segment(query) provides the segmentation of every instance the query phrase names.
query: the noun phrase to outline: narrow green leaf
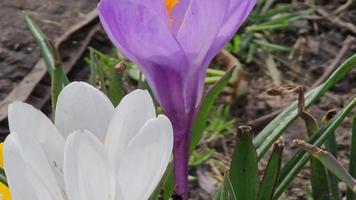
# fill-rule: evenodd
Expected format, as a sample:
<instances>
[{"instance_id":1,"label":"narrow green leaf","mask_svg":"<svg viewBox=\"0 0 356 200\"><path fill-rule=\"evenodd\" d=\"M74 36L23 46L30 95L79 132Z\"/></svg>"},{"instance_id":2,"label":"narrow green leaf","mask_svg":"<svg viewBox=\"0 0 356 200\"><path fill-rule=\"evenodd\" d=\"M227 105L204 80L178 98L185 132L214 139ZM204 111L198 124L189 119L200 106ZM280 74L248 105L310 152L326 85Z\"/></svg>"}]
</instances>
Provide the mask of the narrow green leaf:
<instances>
[{"instance_id":1,"label":"narrow green leaf","mask_svg":"<svg viewBox=\"0 0 356 200\"><path fill-rule=\"evenodd\" d=\"M257 156L255 148L252 142L253 134L250 127L239 127L237 135L236 146L233 155L230 168L229 175L232 187L232 191L235 193L238 200L242 200L246 199L251 200L257 200L259 189L259 178L257 166Z\"/></svg>"},{"instance_id":2,"label":"narrow green leaf","mask_svg":"<svg viewBox=\"0 0 356 200\"><path fill-rule=\"evenodd\" d=\"M196 117L193 123L191 140L190 147L190 154L194 150L200 139L202 135L203 131L206 126L207 121L209 113L215 101L218 96L223 90L229 82L231 76L234 68L230 68L223 77L221 77L219 81L206 93L206 95L203 99Z\"/></svg>"},{"instance_id":3,"label":"narrow green leaf","mask_svg":"<svg viewBox=\"0 0 356 200\"><path fill-rule=\"evenodd\" d=\"M329 182L327 174L327 171L324 166L320 161L315 158L311 157L313 158L310 158L311 170L311 182L312 190L313 200L328 200L330 199Z\"/></svg>"},{"instance_id":4,"label":"narrow green leaf","mask_svg":"<svg viewBox=\"0 0 356 200\"><path fill-rule=\"evenodd\" d=\"M36 41L37 45L39 46L40 50L48 71L51 76L54 69L54 59L53 59L51 51L49 47L49 42L47 38L34 21L28 16L26 12L23 12L22 14L24 18L26 26L30 31Z\"/></svg>"},{"instance_id":5,"label":"narrow green leaf","mask_svg":"<svg viewBox=\"0 0 356 200\"><path fill-rule=\"evenodd\" d=\"M207 160L214 155L215 151L211 149L207 148L209 149L207 149L201 153L196 152L198 151L193 151L193 152L190 157L189 161L189 165L192 166L196 166L201 164L205 161Z\"/></svg>"},{"instance_id":6,"label":"narrow green leaf","mask_svg":"<svg viewBox=\"0 0 356 200\"><path fill-rule=\"evenodd\" d=\"M301 140L294 140L294 144L295 143L300 146L308 152L314 157L321 161L325 167L326 167L348 186L349 188L355 192L356 192L356 181L348 172L337 160L331 153L321 149L316 146L312 145Z\"/></svg>"},{"instance_id":7,"label":"narrow green leaf","mask_svg":"<svg viewBox=\"0 0 356 200\"><path fill-rule=\"evenodd\" d=\"M327 175L329 183L329 187L331 198L329 199L334 200L341 200L341 196L338 185L339 182L337 177L332 173L331 174L329 170L327 174ZM325 142L325 146L326 150L333 154L336 158L337 156L337 145L336 140L335 133L333 133L329 135Z\"/></svg>"},{"instance_id":8,"label":"narrow green leaf","mask_svg":"<svg viewBox=\"0 0 356 200\"><path fill-rule=\"evenodd\" d=\"M173 168L173 164L170 164L167 169L167 175L165 177L165 181L163 185L163 200L170 200L171 197L173 193L174 189L174 181Z\"/></svg>"},{"instance_id":9,"label":"narrow green leaf","mask_svg":"<svg viewBox=\"0 0 356 200\"><path fill-rule=\"evenodd\" d=\"M108 94L108 91L106 85L105 72L104 68L104 64L99 60L96 61L97 68L97 71L99 79L99 85L100 89L103 93Z\"/></svg>"},{"instance_id":10,"label":"narrow green leaf","mask_svg":"<svg viewBox=\"0 0 356 200\"><path fill-rule=\"evenodd\" d=\"M283 192L297 175L307 162L310 156L303 150L299 150L283 167L281 171L279 182L274 195L273 199L278 199ZM325 141L328 136L334 132L337 127L341 124L344 119L351 111L355 107L356 103L356 97L336 115L327 123L311 136L309 143L317 146L321 146Z\"/></svg>"},{"instance_id":11,"label":"narrow green leaf","mask_svg":"<svg viewBox=\"0 0 356 200\"><path fill-rule=\"evenodd\" d=\"M233 192L231 186L231 182L229 178L229 174L227 173L226 173L224 180L221 186L222 187L219 187L217 192L214 195L214 200L231 200L229 199L233 198L237 199L235 198L237 197L232 195L234 194L230 194Z\"/></svg>"},{"instance_id":12,"label":"narrow green leaf","mask_svg":"<svg viewBox=\"0 0 356 200\"><path fill-rule=\"evenodd\" d=\"M350 156L349 173L352 175L350 176L356 177L356 113L353 118L352 133L351 145ZM348 189L347 192L347 200L356 200L356 194L350 189Z\"/></svg>"},{"instance_id":13,"label":"narrow green leaf","mask_svg":"<svg viewBox=\"0 0 356 200\"><path fill-rule=\"evenodd\" d=\"M259 133L254 140L254 144L257 149L257 153L259 160L264 155L271 146L283 133L287 129L291 123L297 119L298 115L298 109L297 102L295 102L287 108L280 114ZM306 96L306 100L305 104L307 108L308 107L318 100L322 96L341 79L352 69L356 67L356 53L347 60L330 76L328 80L318 87L309 92Z\"/></svg>"},{"instance_id":14,"label":"narrow green leaf","mask_svg":"<svg viewBox=\"0 0 356 200\"><path fill-rule=\"evenodd\" d=\"M49 42L49 47L52 53L50 54L53 56L54 60L54 68L52 72L53 74L51 80L51 84L52 110L52 116L54 120L55 115L55 111L57 103L58 97L63 88L63 84L64 72L61 60L59 54L57 50L52 43Z\"/></svg>"},{"instance_id":15,"label":"narrow green leaf","mask_svg":"<svg viewBox=\"0 0 356 200\"><path fill-rule=\"evenodd\" d=\"M206 77L204 83L207 85L213 84L217 82L221 79L221 76L213 76L209 77Z\"/></svg>"},{"instance_id":16,"label":"narrow green leaf","mask_svg":"<svg viewBox=\"0 0 356 200\"><path fill-rule=\"evenodd\" d=\"M170 197L173 191L173 182L169 183L166 182L169 181L173 180L173 178L169 176L172 176L173 165L172 163L168 163L170 164L168 165L164 175L157 187L156 187L154 191L151 195L149 199L150 200L159 200L159 199L162 193L162 198L165 200L169 200ZM172 191L164 191L163 188L170 188L166 186L168 185L166 184L172 184ZM165 195L168 194L169 196ZM167 187L162 187L165 186Z\"/></svg>"},{"instance_id":17,"label":"narrow green leaf","mask_svg":"<svg viewBox=\"0 0 356 200\"><path fill-rule=\"evenodd\" d=\"M30 31L36 41L37 45L39 46L41 55L44 61L48 71L51 77L53 76L53 71L55 70L57 61L57 64L60 59L58 52L54 46L54 45L50 43L48 39L40 29L36 23L24 12L22 14L24 18L26 26ZM62 77L63 85L65 85L69 83L69 82L68 78L64 72L63 67L62 70Z\"/></svg>"},{"instance_id":18,"label":"narrow green leaf","mask_svg":"<svg viewBox=\"0 0 356 200\"><path fill-rule=\"evenodd\" d=\"M268 11L263 13L261 12L254 12L249 16L249 20L251 20L255 22L260 22L266 20L267 20L272 17L277 15L280 14L290 13L291 9L295 8L298 5L296 4L287 4L285 5L276 7L276 8L271 9Z\"/></svg>"},{"instance_id":19,"label":"narrow green leaf","mask_svg":"<svg viewBox=\"0 0 356 200\"><path fill-rule=\"evenodd\" d=\"M222 77L223 76L227 73L226 72L221 70L213 69L209 68L207 71L207 75L218 76Z\"/></svg>"},{"instance_id":20,"label":"narrow green leaf","mask_svg":"<svg viewBox=\"0 0 356 200\"><path fill-rule=\"evenodd\" d=\"M3 168L0 168L0 183L1 181L4 185L8 186L7 178L5 172Z\"/></svg>"},{"instance_id":21,"label":"narrow green leaf","mask_svg":"<svg viewBox=\"0 0 356 200\"><path fill-rule=\"evenodd\" d=\"M90 82L92 86L96 87L97 81L97 63L95 57L96 56L93 50L91 49L89 49L90 55L90 64L89 62L90 68Z\"/></svg>"},{"instance_id":22,"label":"narrow green leaf","mask_svg":"<svg viewBox=\"0 0 356 200\"><path fill-rule=\"evenodd\" d=\"M313 157L310 158L311 170L311 176L310 180L311 182L313 199L316 200L330 200L330 195L328 175L327 171L322 163L317 159ZM301 117L304 121L306 125L307 129L308 135L311 136L316 132L318 131L319 127L317 120L310 114L306 111L302 111L300 114Z\"/></svg>"},{"instance_id":23,"label":"narrow green leaf","mask_svg":"<svg viewBox=\"0 0 356 200\"><path fill-rule=\"evenodd\" d=\"M265 170L263 179L260 187L259 196L258 200L271 200L277 183L281 166L283 150L284 145L282 140L275 142L274 146L270 159Z\"/></svg>"},{"instance_id":24,"label":"narrow green leaf","mask_svg":"<svg viewBox=\"0 0 356 200\"><path fill-rule=\"evenodd\" d=\"M124 91L122 86L123 84L122 77L121 75L123 74L118 74L118 73L115 68L110 68L109 70L108 68L106 75L108 78L109 82L108 91L108 95L110 99L114 106L117 106L121 100L124 96Z\"/></svg>"},{"instance_id":25,"label":"narrow green leaf","mask_svg":"<svg viewBox=\"0 0 356 200\"><path fill-rule=\"evenodd\" d=\"M253 40L253 42L261 46L266 47L272 50L281 51L289 52L289 51L293 50L293 48L280 45L276 44L270 43L266 41L258 39L254 39L256 40Z\"/></svg>"}]
</instances>

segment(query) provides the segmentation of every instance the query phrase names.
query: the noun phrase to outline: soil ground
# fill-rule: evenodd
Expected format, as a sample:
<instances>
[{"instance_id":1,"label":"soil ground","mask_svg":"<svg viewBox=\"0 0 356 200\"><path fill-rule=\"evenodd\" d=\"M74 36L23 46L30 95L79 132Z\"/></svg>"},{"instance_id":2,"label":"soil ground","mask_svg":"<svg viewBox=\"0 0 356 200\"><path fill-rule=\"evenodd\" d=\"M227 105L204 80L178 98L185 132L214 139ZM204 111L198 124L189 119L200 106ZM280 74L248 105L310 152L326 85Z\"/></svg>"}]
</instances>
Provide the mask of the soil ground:
<instances>
[{"instance_id":1,"label":"soil ground","mask_svg":"<svg viewBox=\"0 0 356 200\"><path fill-rule=\"evenodd\" d=\"M33 39L30 32L27 30L20 13L23 11L27 12L38 24L49 39L54 40L64 33L68 28L82 19L84 15L96 7L98 0L78 0L74 1L70 0L0 0L0 7L1 18L0 23L0 100L4 99L6 96L23 77L32 69L39 58L39 52Z\"/></svg>"}]
</instances>

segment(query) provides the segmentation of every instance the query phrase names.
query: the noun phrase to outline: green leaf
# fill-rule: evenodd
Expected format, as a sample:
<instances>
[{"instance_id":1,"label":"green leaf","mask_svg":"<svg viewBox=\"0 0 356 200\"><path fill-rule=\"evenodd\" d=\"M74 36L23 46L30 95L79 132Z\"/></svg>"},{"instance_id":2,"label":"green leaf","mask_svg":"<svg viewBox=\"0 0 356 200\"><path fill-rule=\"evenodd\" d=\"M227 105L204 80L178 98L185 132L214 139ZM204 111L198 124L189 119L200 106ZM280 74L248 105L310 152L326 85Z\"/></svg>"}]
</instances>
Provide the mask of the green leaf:
<instances>
[{"instance_id":1,"label":"green leaf","mask_svg":"<svg viewBox=\"0 0 356 200\"><path fill-rule=\"evenodd\" d=\"M352 133L351 145L350 156L349 173L352 175L350 176L356 177L356 113L353 118ZM347 192L347 200L356 200L356 194L350 189L348 189Z\"/></svg>"},{"instance_id":2,"label":"green leaf","mask_svg":"<svg viewBox=\"0 0 356 200\"><path fill-rule=\"evenodd\" d=\"M288 107L280 114L270 123L258 134L254 140L254 144L257 149L257 154L259 159L263 157L263 156L271 146L283 133L289 126L293 122L297 119L298 115L298 109L297 102L295 102ZM306 96L306 100L305 104L307 108L314 103L322 96L351 70L356 67L356 54L355 54L346 61L330 76L328 80L318 87L309 92Z\"/></svg>"},{"instance_id":3,"label":"green leaf","mask_svg":"<svg viewBox=\"0 0 356 200\"><path fill-rule=\"evenodd\" d=\"M233 192L231 185L231 181L229 177L229 174L227 173L224 178L224 182L222 183L221 188L220 186L218 190L214 195L214 200L229 200L234 199L232 200L237 200L237 198L235 194Z\"/></svg>"},{"instance_id":4,"label":"green leaf","mask_svg":"<svg viewBox=\"0 0 356 200\"><path fill-rule=\"evenodd\" d=\"M56 67L56 62L61 59L58 55L54 55L54 53L58 54L58 52L54 47L49 41L48 39L33 20L24 12L22 14L23 16L27 27L31 33L40 49L40 52L49 73L51 77L53 76L53 72ZM64 70L62 71L63 77L62 76L63 84L65 85L69 83L69 82L68 78L64 72ZM54 56L58 56L55 59Z\"/></svg>"},{"instance_id":5,"label":"green leaf","mask_svg":"<svg viewBox=\"0 0 356 200\"><path fill-rule=\"evenodd\" d=\"M297 175L303 167L307 162L310 156L303 150L299 150L283 167L281 171L279 182L273 199L278 199L279 197L291 182ZM354 99L336 115L327 123L316 132L312 136L308 142L316 146L320 146L324 143L328 136L334 132L337 127L341 124L344 119L352 110L356 104L356 99Z\"/></svg>"},{"instance_id":6,"label":"green leaf","mask_svg":"<svg viewBox=\"0 0 356 200\"><path fill-rule=\"evenodd\" d=\"M190 151L188 152L192 153L199 141L206 126L207 121L211 108L212 108L215 101L218 96L223 90L229 82L231 76L234 68L230 68L226 73L216 84L212 86L212 88L208 91L203 99L196 117L193 123L191 140L190 145Z\"/></svg>"},{"instance_id":7,"label":"green leaf","mask_svg":"<svg viewBox=\"0 0 356 200\"><path fill-rule=\"evenodd\" d=\"M0 182L7 186L8 186L7 178L5 172L3 168L0 168Z\"/></svg>"},{"instance_id":8,"label":"green leaf","mask_svg":"<svg viewBox=\"0 0 356 200\"><path fill-rule=\"evenodd\" d=\"M311 170L311 175L310 180L311 182L313 199L316 200L330 200L330 196L328 174L326 169L324 166L318 159L312 157L310 158ZM307 131L309 136L311 136L316 132L318 131L319 127L319 125L317 121L312 115L305 111L301 111L300 115L301 117L304 121L306 125ZM299 102L299 103L301 107L301 102Z\"/></svg>"},{"instance_id":9,"label":"green leaf","mask_svg":"<svg viewBox=\"0 0 356 200\"><path fill-rule=\"evenodd\" d=\"M337 177L332 173L331 174L329 170L327 174L327 175L329 183L329 187L331 198L329 199L334 200L341 200L341 196L338 185L339 182ZM327 139L325 142L325 147L327 151L331 153L336 157L337 157L337 145L336 140L335 133L332 133Z\"/></svg>"},{"instance_id":10,"label":"green leaf","mask_svg":"<svg viewBox=\"0 0 356 200\"><path fill-rule=\"evenodd\" d=\"M279 142L275 143L270 159L265 170L263 179L260 187L259 196L258 200L271 200L277 183L281 166L282 160L283 148L284 144L283 144L282 140Z\"/></svg>"},{"instance_id":11,"label":"green leaf","mask_svg":"<svg viewBox=\"0 0 356 200\"><path fill-rule=\"evenodd\" d=\"M310 158L311 168L311 182L312 190L313 200L329 200L330 198L329 184L327 183L329 182L328 177L327 171L324 166L320 161L315 158L311 157L313 158Z\"/></svg>"},{"instance_id":12,"label":"green leaf","mask_svg":"<svg viewBox=\"0 0 356 200\"><path fill-rule=\"evenodd\" d=\"M355 192L356 192L356 181L348 172L337 160L331 153L321 149L316 146L310 144L300 140L295 140L294 142L298 145L300 146L308 152L314 157L321 161L325 167L326 167L348 186L349 188Z\"/></svg>"},{"instance_id":13,"label":"green leaf","mask_svg":"<svg viewBox=\"0 0 356 200\"><path fill-rule=\"evenodd\" d=\"M90 48L89 50L90 54L90 59L89 63L90 67L90 79L89 79L92 86L96 87L97 81L97 64L94 51L93 52Z\"/></svg>"},{"instance_id":14,"label":"green leaf","mask_svg":"<svg viewBox=\"0 0 356 200\"><path fill-rule=\"evenodd\" d=\"M51 87L52 107L52 115L53 119L55 117L55 113L58 97L63 88L64 81L63 80L64 76L65 76L61 60L59 54L57 50L52 43L49 43L54 60L54 68L52 72L53 74L51 80Z\"/></svg>"},{"instance_id":15,"label":"green leaf","mask_svg":"<svg viewBox=\"0 0 356 200\"><path fill-rule=\"evenodd\" d=\"M253 39L253 42L261 46L268 48L272 50L280 51L284 51L288 52L293 50L293 48L280 45L267 42L267 41L259 39L255 39L254 41Z\"/></svg>"},{"instance_id":16,"label":"green leaf","mask_svg":"<svg viewBox=\"0 0 356 200\"><path fill-rule=\"evenodd\" d=\"M229 177L231 182L233 192L236 196L238 200L257 200L259 189L259 178L257 166L257 156L255 148L252 142L253 134L250 127L239 127L237 135L236 144L232 159L229 173Z\"/></svg>"},{"instance_id":17,"label":"green leaf","mask_svg":"<svg viewBox=\"0 0 356 200\"><path fill-rule=\"evenodd\" d=\"M107 71L106 76L107 76L109 81L108 90L108 95L110 99L114 106L117 106L121 100L124 96L124 90L122 86L123 84L122 78L122 74L118 74L118 73L115 68L109 68L111 69L107 69Z\"/></svg>"},{"instance_id":18,"label":"green leaf","mask_svg":"<svg viewBox=\"0 0 356 200\"><path fill-rule=\"evenodd\" d=\"M173 192L173 175L172 170L173 172L173 165L171 161L167 167L167 168L163 177L160 182L151 195L149 199L150 200L157 200L159 199L161 194L162 194L162 198L165 200L169 200L170 197ZM163 189L161 188L170 189L169 191L165 190L161 190Z\"/></svg>"},{"instance_id":19,"label":"green leaf","mask_svg":"<svg viewBox=\"0 0 356 200\"><path fill-rule=\"evenodd\" d=\"M215 151L211 149L206 149L204 152L200 153L199 153L195 151L194 150L189 159L189 165L192 166L196 166L201 164L205 161L207 160L214 155Z\"/></svg>"},{"instance_id":20,"label":"green leaf","mask_svg":"<svg viewBox=\"0 0 356 200\"><path fill-rule=\"evenodd\" d=\"M166 175L165 177L164 175L165 179L162 189L163 187L163 199L166 200L170 200L172 193L173 195L174 185L174 180L173 169L173 165L172 163L168 166Z\"/></svg>"}]
</instances>

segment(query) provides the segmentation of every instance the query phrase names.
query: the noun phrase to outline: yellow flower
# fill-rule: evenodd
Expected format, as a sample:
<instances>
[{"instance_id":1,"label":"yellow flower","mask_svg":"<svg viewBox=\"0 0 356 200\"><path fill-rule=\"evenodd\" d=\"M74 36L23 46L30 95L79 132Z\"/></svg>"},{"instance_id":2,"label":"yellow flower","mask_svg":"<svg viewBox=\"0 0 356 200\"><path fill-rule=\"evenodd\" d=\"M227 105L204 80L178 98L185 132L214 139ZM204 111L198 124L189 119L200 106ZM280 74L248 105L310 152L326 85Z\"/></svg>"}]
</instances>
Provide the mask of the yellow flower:
<instances>
[{"instance_id":1,"label":"yellow flower","mask_svg":"<svg viewBox=\"0 0 356 200\"><path fill-rule=\"evenodd\" d=\"M0 143L0 168L4 168L3 157L3 143Z\"/></svg>"},{"instance_id":2,"label":"yellow flower","mask_svg":"<svg viewBox=\"0 0 356 200\"><path fill-rule=\"evenodd\" d=\"M0 200L8 200L12 199L10 197L10 191L8 187L4 184L1 181L0 184ZM3 158L3 143L0 143L0 168L3 168L4 167Z\"/></svg>"},{"instance_id":3,"label":"yellow flower","mask_svg":"<svg viewBox=\"0 0 356 200\"><path fill-rule=\"evenodd\" d=\"M4 184L1 182L0 183L0 200L11 200L10 191L8 187ZM2 158L2 155L1 156Z\"/></svg>"}]
</instances>

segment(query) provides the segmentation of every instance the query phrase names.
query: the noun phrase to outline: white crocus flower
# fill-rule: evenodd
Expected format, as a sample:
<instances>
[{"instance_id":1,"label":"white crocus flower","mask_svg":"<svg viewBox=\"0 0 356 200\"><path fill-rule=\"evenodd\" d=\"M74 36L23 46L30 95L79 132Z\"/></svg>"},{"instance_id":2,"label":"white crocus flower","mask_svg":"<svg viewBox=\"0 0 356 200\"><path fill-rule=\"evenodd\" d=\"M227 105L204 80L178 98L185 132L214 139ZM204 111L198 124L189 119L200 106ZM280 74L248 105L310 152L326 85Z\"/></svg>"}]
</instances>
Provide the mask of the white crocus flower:
<instances>
[{"instance_id":1,"label":"white crocus flower","mask_svg":"<svg viewBox=\"0 0 356 200\"><path fill-rule=\"evenodd\" d=\"M160 180L170 160L173 144L173 133L172 126L168 118L162 114L157 117L152 99L148 92L143 90L136 90L124 97L118 107L114 108L108 98L98 90L88 84L80 82L73 82L64 88L59 96L55 115L55 125L42 113L30 105L20 102L16 102L10 105L8 118L11 133L7 138L4 145L5 168L13 200L147 200Z\"/></svg>"}]
</instances>

